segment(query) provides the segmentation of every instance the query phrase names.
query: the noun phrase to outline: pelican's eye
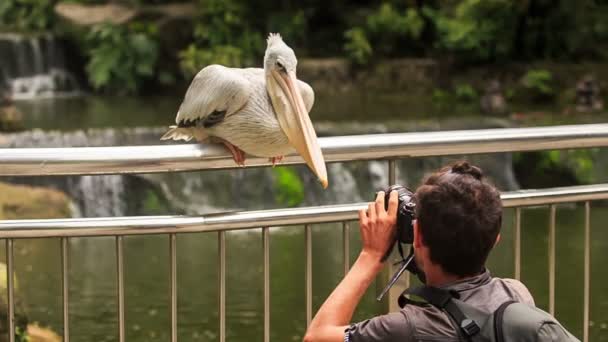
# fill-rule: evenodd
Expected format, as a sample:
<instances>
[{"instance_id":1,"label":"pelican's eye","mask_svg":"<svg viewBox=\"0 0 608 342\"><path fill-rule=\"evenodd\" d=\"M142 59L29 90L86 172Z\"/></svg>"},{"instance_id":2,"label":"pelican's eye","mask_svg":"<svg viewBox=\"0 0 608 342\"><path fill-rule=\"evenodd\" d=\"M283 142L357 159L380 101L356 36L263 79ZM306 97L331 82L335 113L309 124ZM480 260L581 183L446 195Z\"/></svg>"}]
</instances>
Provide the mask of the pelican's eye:
<instances>
[{"instance_id":1,"label":"pelican's eye","mask_svg":"<svg viewBox=\"0 0 608 342\"><path fill-rule=\"evenodd\" d=\"M284 65L279 61L277 61L276 64L277 67L280 71L285 72L286 72L286 69Z\"/></svg>"}]
</instances>

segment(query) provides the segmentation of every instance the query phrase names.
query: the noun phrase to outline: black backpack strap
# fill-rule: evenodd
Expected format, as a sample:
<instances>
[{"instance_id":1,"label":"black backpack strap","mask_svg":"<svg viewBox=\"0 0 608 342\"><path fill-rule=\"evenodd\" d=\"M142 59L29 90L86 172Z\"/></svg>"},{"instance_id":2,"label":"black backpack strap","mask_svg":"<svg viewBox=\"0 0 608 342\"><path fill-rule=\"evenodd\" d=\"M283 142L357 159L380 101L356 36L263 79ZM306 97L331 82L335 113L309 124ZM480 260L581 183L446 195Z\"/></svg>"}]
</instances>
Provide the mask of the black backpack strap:
<instances>
[{"instance_id":1,"label":"black backpack strap","mask_svg":"<svg viewBox=\"0 0 608 342\"><path fill-rule=\"evenodd\" d=\"M466 316L453 300L454 296L458 297L458 293L453 293L447 290L425 286L416 287L407 289L403 294L412 294L422 298L432 305L440 309L444 310L449 314L466 338L469 340L481 330L475 321Z\"/></svg>"},{"instance_id":2,"label":"black backpack strap","mask_svg":"<svg viewBox=\"0 0 608 342\"><path fill-rule=\"evenodd\" d=\"M496 342L504 342L503 327L503 319L504 313L507 307L512 304L517 302L515 301L507 301L499 306L499 308L495 311L494 316L494 330L495 338Z\"/></svg>"}]
</instances>

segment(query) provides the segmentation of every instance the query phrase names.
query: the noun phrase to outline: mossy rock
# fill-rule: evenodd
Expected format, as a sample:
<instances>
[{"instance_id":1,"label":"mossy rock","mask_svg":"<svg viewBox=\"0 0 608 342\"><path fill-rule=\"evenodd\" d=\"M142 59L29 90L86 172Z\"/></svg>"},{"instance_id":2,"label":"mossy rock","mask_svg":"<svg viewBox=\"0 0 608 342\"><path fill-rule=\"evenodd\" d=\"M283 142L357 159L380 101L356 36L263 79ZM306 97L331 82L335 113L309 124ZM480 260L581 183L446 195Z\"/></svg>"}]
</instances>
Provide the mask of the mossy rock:
<instances>
[{"instance_id":1,"label":"mossy rock","mask_svg":"<svg viewBox=\"0 0 608 342\"><path fill-rule=\"evenodd\" d=\"M70 200L67 195L62 192L56 190L29 186L0 183L0 219L33 219L64 218L71 217Z\"/></svg>"}]
</instances>

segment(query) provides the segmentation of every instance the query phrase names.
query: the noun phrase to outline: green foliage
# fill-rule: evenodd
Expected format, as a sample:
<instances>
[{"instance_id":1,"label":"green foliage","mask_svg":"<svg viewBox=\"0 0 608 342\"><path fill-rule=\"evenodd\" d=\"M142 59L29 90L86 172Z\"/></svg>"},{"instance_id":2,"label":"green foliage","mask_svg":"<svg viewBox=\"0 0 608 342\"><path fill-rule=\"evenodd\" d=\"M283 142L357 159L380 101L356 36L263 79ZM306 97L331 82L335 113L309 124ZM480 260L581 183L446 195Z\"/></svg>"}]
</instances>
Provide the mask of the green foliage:
<instances>
[{"instance_id":1,"label":"green foliage","mask_svg":"<svg viewBox=\"0 0 608 342\"><path fill-rule=\"evenodd\" d=\"M368 63L373 53L372 47L367 38L365 32L362 28L356 27L345 32L345 36L346 42L344 46L347 56L353 63L361 65Z\"/></svg>"},{"instance_id":2,"label":"green foliage","mask_svg":"<svg viewBox=\"0 0 608 342\"><path fill-rule=\"evenodd\" d=\"M30 340L26 330L19 326L15 326L15 342L29 342Z\"/></svg>"},{"instance_id":3,"label":"green foliage","mask_svg":"<svg viewBox=\"0 0 608 342\"><path fill-rule=\"evenodd\" d=\"M53 21L53 10L54 0L0 0L0 28L6 28L21 31L34 31L43 30L49 28Z\"/></svg>"},{"instance_id":4,"label":"green foliage","mask_svg":"<svg viewBox=\"0 0 608 342\"><path fill-rule=\"evenodd\" d=\"M533 99L538 100L548 99L554 96L555 92L554 88L552 86L553 78L551 72L547 70L538 69L534 69L529 71L522 77L522 83L524 87L529 93L529 94Z\"/></svg>"},{"instance_id":5,"label":"green foliage","mask_svg":"<svg viewBox=\"0 0 608 342\"><path fill-rule=\"evenodd\" d=\"M181 70L186 77L191 77L207 65L217 63L235 67L254 64L255 58L261 56L264 46L264 38L260 33L252 30L246 19L248 15L247 6L242 2L234 0L207 0L201 5L202 11L194 30L194 42L184 50L179 53Z\"/></svg>"},{"instance_id":6,"label":"green foliage","mask_svg":"<svg viewBox=\"0 0 608 342\"><path fill-rule=\"evenodd\" d=\"M92 29L86 37L87 52L89 59L86 69L89 80L94 88L100 90L108 90L123 93L133 93L141 89L145 81L153 78L157 62L159 45L155 39L156 32L153 26L134 24L127 26L117 26L109 24L103 24Z\"/></svg>"},{"instance_id":7,"label":"green foliage","mask_svg":"<svg viewBox=\"0 0 608 342\"><path fill-rule=\"evenodd\" d=\"M237 47L226 45L213 46L208 48L198 48L195 44L191 44L184 50L180 52L180 67L186 78L191 77L200 71L204 66L212 64L219 64L227 66L237 67L243 65L243 51Z\"/></svg>"},{"instance_id":8,"label":"green foliage","mask_svg":"<svg viewBox=\"0 0 608 342\"><path fill-rule=\"evenodd\" d=\"M471 102L477 99L478 98L478 94L472 86L468 84L458 84L455 89L455 93L456 99L462 102Z\"/></svg>"},{"instance_id":9,"label":"green foliage","mask_svg":"<svg viewBox=\"0 0 608 342\"><path fill-rule=\"evenodd\" d=\"M593 149L557 150L519 153L515 153L513 158L514 168L520 185L525 188L540 187L569 186L574 185L587 184L595 182L595 175L594 162L598 155L599 150L595 148Z\"/></svg>"},{"instance_id":10,"label":"green foliage","mask_svg":"<svg viewBox=\"0 0 608 342\"><path fill-rule=\"evenodd\" d=\"M344 47L347 57L357 64L366 64L370 61L374 51L378 52L381 57L394 56L400 45L405 41L415 41L420 38L424 28L424 20L419 14L417 10L410 8L403 10L399 10L389 3L384 3L375 11L368 16L364 25L351 28L345 32L344 36L346 40Z\"/></svg>"},{"instance_id":11,"label":"green foliage","mask_svg":"<svg viewBox=\"0 0 608 342\"><path fill-rule=\"evenodd\" d=\"M300 204L304 199L304 186L296 171L290 167L274 167L273 171L275 178L275 185L276 193L275 198L277 203L290 207L294 207Z\"/></svg>"},{"instance_id":12,"label":"green foliage","mask_svg":"<svg viewBox=\"0 0 608 342\"><path fill-rule=\"evenodd\" d=\"M426 8L425 11L434 22L440 36L436 44L439 48L459 54L462 58L485 61L505 57L511 53L517 11L515 3L510 0L464 0L459 2L453 10L445 9L441 11L436 11Z\"/></svg>"}]
</instances>

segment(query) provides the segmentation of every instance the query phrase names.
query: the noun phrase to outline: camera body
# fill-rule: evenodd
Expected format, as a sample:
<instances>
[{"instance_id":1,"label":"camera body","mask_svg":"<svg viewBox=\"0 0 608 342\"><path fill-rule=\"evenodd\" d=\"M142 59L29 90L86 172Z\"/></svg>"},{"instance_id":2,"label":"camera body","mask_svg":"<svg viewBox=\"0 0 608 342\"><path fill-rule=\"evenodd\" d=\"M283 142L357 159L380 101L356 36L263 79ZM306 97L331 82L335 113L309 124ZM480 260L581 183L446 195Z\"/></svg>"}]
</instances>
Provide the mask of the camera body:
<instances>
[{"instance_id":1,"label":"camera body","mask_svg":"<svg viewBox=\"0 0 608 342\"><path fill-rule=\"evenodd\" d=\"M415 219L415 209L416 205L413 199L414 193L406 187L396 184L386 189L385 194L385 204L388 209L388 203L391 191L397 191L398 195L397 222L397 237L396 235L397 242L404 244L413 244L413 222Z\"/></svg>"}]
</instances>

